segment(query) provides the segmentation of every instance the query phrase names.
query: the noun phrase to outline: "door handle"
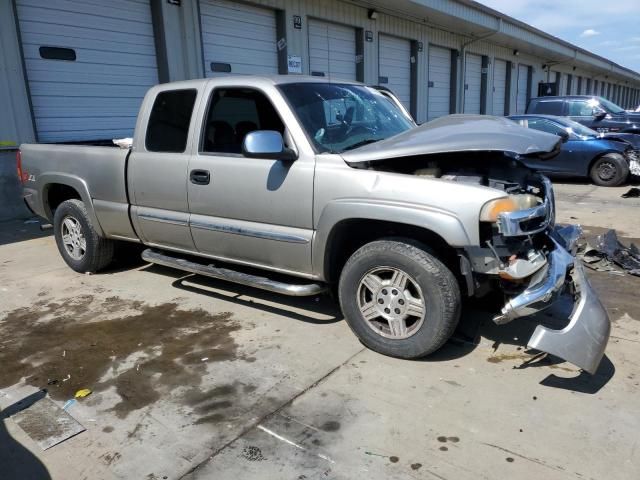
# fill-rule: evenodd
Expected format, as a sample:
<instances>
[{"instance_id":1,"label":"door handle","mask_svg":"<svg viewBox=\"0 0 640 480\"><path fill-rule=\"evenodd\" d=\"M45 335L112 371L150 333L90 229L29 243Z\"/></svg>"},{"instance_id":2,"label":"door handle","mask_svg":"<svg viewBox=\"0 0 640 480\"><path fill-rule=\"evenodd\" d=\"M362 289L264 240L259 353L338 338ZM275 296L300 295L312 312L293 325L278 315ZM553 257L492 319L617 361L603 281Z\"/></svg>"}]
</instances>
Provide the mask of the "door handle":
<instances>
[{"instance_id":1,"label":"door handle","mask_svg":"<svg viewBox=\"0 0 640 480\"><path fill-rule=\"evenodd\" d=\"M198 185L208 185L210 182L210 172L207 170L192 170L190 173L190 179L191 183Z\"/></svg>"}]
</instances>

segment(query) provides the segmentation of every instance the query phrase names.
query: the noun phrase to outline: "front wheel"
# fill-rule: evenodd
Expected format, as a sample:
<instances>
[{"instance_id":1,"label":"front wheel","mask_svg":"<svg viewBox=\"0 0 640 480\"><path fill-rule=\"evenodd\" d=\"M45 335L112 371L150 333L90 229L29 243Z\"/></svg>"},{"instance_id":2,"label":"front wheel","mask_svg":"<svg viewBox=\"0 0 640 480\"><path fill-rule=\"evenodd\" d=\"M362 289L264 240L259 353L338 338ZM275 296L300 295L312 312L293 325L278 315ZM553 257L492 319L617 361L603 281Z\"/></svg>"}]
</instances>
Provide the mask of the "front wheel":
<instances>
[{"instance_id":1,"label":"front wheel","mask_svg":"<svg viewBox=\"0 0 640 480\"><path fill-rule=\"evenodd\" d=\"M452 272L434 256L411 242L400 239L375 241L363 246L352 255L343 268L339 283L339 297L342 310L351 329L366 347L383 354L401 358L418 358L429 354L440 348L452 334L459 320L461 301L459 285Z\"/></svg>"},{"instance_id":2,"label":"front wheel","mask_svg":"<svg viewBox=\"0 0 640 480\"><path fill-rule=\"evenodd\" d=\"M614 153L608 153L595 160L590 170L590 176L595 185L612 187L617 186L626 181L629 175L629 165L622 155Z\"/></svg>"},{"instance_id":3,"label":"front wheel","mask_svg":"<svg viewBox=\"0 0 640 480\"><path fill-rule=\"evenodd\" d=\"M56 209L54 216L54 232L57 246L65 262L74 270L81 273L94 273L108 266L112 261L114 253L114 241L100 237L92 225L84 203L79 200L73 199L62 202Z\"/></svg>"}]
</instances>

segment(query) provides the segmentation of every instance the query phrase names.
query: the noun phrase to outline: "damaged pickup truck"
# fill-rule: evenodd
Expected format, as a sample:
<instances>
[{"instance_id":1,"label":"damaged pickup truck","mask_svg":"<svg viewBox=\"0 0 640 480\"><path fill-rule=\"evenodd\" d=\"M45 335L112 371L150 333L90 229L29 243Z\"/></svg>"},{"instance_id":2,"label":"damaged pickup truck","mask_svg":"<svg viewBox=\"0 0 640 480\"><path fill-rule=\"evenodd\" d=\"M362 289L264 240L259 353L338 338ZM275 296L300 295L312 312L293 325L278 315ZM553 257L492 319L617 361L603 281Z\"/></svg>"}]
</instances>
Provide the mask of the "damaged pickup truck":
<instances>
[{"instance_id":1,"label":"damaged pickup truck","mask_svg":"<svg viewBox=\"0 0 640 480\"><path fill-rule=\"evenodd\" d=\"M462 296L481 296L496 288L504 293L505 303L493 320L500 325L548 308L565 292L572 296L575 306L563 330L551 330L539 324L527 345L556 355L594 374L605 351L611 322L573 254L580 228L554 226L554 197L551 181L522 165L526 157L550 158L559 151L559 138L496 117L453 115L417 127L389 96L363 85L298 77L245 77L196 80L160 85L149 90L140 109L132 145L127 149L99 146L22 144L17 166L29 207L53 223L58 248L67 265L79 272L96 272L110 265L116 241L138 242L148 247L143 253L145 261L289 295L316 295L327 290L336 293L349 327L367 347L384 354L404 358L422 357L439 349L453 333L461 315Z\"/></svg>"}]
</instances>

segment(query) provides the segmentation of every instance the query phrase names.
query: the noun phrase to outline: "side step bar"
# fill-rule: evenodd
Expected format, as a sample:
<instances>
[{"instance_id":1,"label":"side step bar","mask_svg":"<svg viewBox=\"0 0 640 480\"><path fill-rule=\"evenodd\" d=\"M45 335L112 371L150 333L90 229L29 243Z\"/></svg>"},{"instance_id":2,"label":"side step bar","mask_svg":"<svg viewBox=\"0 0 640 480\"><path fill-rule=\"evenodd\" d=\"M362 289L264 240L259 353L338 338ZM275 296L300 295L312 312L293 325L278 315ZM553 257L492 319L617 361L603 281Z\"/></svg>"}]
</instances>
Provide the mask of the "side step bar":
<instances>
[{"instance_id":1,"label":"side step bar","mask_svg":"<svg viewBox=\"0 0 640 480\"><path fill-rule=\"evenodd\" d=\"M174 257L152 249L145 249L142 254L142 259L147 262L156 264L214 278L228 281L260 289L291 296L311 296L320 294L326 291L326 286L320 283L296 284L286 283L259 276L249 274L233 270L202 264L178 257Z\"/></svg>"}]
</instances>

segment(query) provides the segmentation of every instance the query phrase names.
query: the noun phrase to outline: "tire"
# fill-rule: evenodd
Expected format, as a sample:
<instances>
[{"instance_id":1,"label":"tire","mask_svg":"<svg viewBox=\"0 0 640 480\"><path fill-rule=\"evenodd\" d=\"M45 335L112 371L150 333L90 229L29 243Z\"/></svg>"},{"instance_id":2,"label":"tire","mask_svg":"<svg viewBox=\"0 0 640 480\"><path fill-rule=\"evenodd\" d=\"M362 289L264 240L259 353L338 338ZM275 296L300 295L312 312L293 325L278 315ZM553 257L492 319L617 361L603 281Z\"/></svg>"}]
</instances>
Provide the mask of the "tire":
<instances>
[{"instance_id":1,"label":"tire","mask_svg":"<svg viewBox=\"0 0 640 480\"><path fill-rule=\"evenodd\" d=\"M626 181L629 175L629 165L622 155L615 153L608 153L596 159L590 169L590 176L594 184L601 186L613 187L621 184Z\"/></svg>"},{"instance_id":2,"label":"tire","mask_svg":"<svg viewBox=\"0 0 640 480\"><path fill-rule=\"evenodd\" d=\"M408 359L423 357L439 349L452 335L460 319L461 298L459 285L453 273L439 260L419 245L407 239L387 239L369 243L357 250L347 261L341 273L338 287L340 304L348 324L354 333L366 347L385 355ZM402 289L402 273L407 277ZM416 315L422 304L422 315Z\"/></svg>"},{"instance_id":3,"label":"tire","mask_svg":"<svg viewBox=\"0 0 640 480\"><path fill-rule=\"evenodd\" d=\"M76 198L62 202L55 211L54 218L54 233L58 250L68 266L77 272L84 273L95 273L107 267L112 261L114 254L114 242L99 236L91 223L84 203ZM65 236L68 241L65 243Z\"/></svg>"}]
</instances>

